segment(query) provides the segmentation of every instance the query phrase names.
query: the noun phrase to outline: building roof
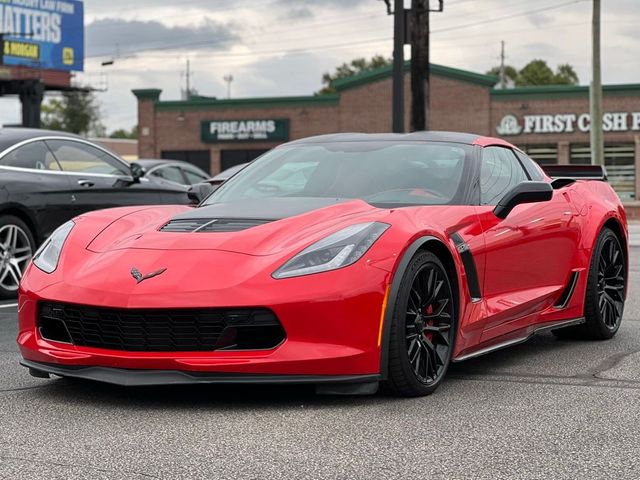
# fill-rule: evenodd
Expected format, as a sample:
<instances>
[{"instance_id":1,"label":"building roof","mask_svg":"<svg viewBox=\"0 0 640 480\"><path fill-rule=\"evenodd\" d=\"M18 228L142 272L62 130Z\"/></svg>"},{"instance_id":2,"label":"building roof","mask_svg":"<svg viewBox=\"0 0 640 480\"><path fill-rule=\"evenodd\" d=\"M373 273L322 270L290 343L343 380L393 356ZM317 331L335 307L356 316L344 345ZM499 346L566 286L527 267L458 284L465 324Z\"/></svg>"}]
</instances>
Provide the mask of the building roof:
<instances>
[{"instance_id":1,"label":"building roof","mask_svg":"<svg viewBox=\"0 0 640 480\"><path fill-rule=\"evenodd\" d=\"M236 99L217 99L213 97L194 96L188 100L172 101L156 101L155 105L157 110L180 110L185 108L194 109L233 108L243 107L254 108L258 107L265 108L321 106L334 106L338 104L339 98L339 94L327 94L323 95L301 96L273 97L242 98Z\"/></svg>"},{"instance_id":2,"label":"building roof","mask_svg":"<svg viewBox=\"0 0 640 480\"><path fill-rule=\"evenodd\" d=\"M161 89L138 89L132 91L139 100L152 100L158 110L168 110L228 108L275 108L298 107L325 107L338 105L341 92L392 77L392 64L375 69L333 81L331 85L339 93L303 96L265 97L230 99L218 99L214 97L194 96L187 100L167 101L159 100ZM499 101L589 97L589 86L561 85L533 86L502 89L494 88L498 81L498 77L431 63L430 71L434 75L487 87L493 100ZM603 92L609 96L640 96L640 84L603 85ZM404 67L405 72L410 70L411 61L406 61Z\"/></svg>"},{"instance_id":3,"label":"building roof","mask_svg":"<svg viewBox=\"0 0 640 480\"><path fill-rule=\"evenodd\" d=\"M525 100L545 99L583 97L589 97L589 86L563 85L545 85L543 86L532 86L501 89L495 88L491 90L491 95L493 100L503 101L527 99ZM603 85L603 93L609 96L640 96L640 84L613 84L613 85Z\"/></svg>"},{"instance_id":4,"label":"building roof","mask_svg":"<svg viewBox=\"0 0 640 480\"><path fill-rule=\"evenodd\" d=\"M489 87L493 87L498 81L498 77L491 75L487 75L436 64L430 64L430 72L435 75L476 84ZM331 84L336 90L341 91L360 86L364 84L384 79L392 76L392 64L379 68L341 79L333 81ZM410 70L411 62L406 60L404 67L405 72Z\"/></svg>"}]
</instances>

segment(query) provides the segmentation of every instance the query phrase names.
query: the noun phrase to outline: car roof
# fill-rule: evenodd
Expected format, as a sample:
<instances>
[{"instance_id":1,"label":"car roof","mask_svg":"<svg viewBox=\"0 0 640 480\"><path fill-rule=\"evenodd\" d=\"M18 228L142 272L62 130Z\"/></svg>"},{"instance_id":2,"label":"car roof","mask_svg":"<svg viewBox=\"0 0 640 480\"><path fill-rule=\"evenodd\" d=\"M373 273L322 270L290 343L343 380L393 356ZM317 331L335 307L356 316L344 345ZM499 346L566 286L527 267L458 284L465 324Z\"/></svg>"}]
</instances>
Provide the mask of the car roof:
<instances>
[{"instance_id":1,"label":"car roof","mask_svg":"<svg viewBox=\"0 0 640 480\"><path fill-rule=\"evenodd\" d=\"M508 146L512 147L512 145L505 141L500 139L476 134L457 132L441 131L417 131L419 132L405 133L341 133L313 136L290 142L284 145L292 145L322 143L347 142L400 142L405 141L448 142L482 146L497 145Z\"/></svg>"},{"instance_id":2,"label":"car roof","mask_svg":"<svg viewBox=\"0 0 640 480\"><path fill-rule=\"evenodd\" d=\"M208 180L221 180L221 179L225 180L236 173L241 170L249 164L247 163L243 163L241 164L235 165L219 173L210 179Z\"/></svg>"},{"instance_id":3,"label":"car roof","mask_svg":"<svg viewBox=\"0 0 640 480\"><path fill-rule=\"evenodd\" d=\"M164 159L138 159L133 162L140 164L145 170L147 170L158 166L165 165L173 165L177 164L192 167L198 170L198 167L188 162L180 160Z\"/></svg>"},{"instance_id":4,"label":"car roof","mask_svg":"<svg viewBox=\"0 0 640 480\"><path fill-rule=\"evenodd\" d=\"M82 138L80 136L66 132L41 129L10 127L5 128L0 128L0 151L10 147L15 144L23 141L41 137L55 136L60 137L66 137L78 139Z\"/></svg>"}]
</instances>

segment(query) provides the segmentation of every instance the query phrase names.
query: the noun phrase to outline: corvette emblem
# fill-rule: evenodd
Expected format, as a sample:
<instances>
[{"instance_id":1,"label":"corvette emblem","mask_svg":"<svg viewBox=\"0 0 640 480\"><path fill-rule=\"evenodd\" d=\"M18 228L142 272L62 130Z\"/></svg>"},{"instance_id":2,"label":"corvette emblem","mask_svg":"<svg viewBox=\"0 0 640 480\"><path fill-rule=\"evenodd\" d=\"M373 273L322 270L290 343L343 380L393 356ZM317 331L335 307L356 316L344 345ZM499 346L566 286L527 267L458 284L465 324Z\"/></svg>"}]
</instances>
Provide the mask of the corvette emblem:
<instances>
[{"instance_id":1,"label":"corvette emblem","mask_svg":"<svg viewBox=\"0 0 640 480\"><path fill-rule=\"evenodd\" d=\"M130 272L133 278L136 280L137 284L141 283L141 282L150 278L152 278L159 275L163 273L167 270L167 268L163 268L145 275L144 275L135 267L133 267Z\"/></svg>"}]
</instances>

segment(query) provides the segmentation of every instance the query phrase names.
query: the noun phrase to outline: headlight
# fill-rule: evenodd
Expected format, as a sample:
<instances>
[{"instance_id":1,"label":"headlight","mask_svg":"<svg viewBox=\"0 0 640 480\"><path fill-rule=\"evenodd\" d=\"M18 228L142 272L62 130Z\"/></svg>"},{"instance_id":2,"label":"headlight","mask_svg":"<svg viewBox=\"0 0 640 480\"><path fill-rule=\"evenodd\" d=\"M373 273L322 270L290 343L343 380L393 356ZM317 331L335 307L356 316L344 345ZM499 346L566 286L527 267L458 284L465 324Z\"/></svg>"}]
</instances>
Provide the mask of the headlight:
<instances>
[{"instance_id":1,"label":"headlight","mask_svg":"<svg viewBox=\"0 0 640 480\"><path fill-rule=\"evenodd\" d=\"M53 233L41 246L34 255L32 260L34 265L41 270L47 273L52 273L57 267L58 262L64 243L75 224L73 221L68 221L53 232Z\"/></svg>"},{"instance_id":2,"label":"headlight","mask_svg":"<svg viewBox=\"0 0 640 480\"><path fill-rule=\"evenodd\" d=\"M353 264L362 257L380 236L389 228L388 224L376 222L369 222L349 226L311 245L299 253L272 274L273 278L280 279L311 274L333 270Z\"/></svg>"}]
</instances>

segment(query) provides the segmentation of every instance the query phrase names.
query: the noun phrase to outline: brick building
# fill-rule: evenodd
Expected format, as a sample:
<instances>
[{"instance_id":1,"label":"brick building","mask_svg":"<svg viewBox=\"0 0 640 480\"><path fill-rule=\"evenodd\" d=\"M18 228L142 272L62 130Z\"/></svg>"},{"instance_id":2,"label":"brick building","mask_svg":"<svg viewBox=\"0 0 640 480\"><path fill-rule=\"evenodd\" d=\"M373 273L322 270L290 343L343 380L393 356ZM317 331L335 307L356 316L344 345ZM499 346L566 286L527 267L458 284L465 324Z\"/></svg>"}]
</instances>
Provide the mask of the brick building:
<instances>
[{"instance_id":1,"label":"brick building","mask_svg":"<svg viewBox=\"0 0 640 480\"><path fill-rule=\"evenodd\" d=\"M199 165L214 174L235 164L245 162L282 142L312 135L337 132L387 132L391 130L391 67L383 68L334 82L337 94L299 97L255 98L223 100L207 97L195 96L185 101L160 101L160 89L133 90L138 100L139 156L183 159ZM432 68L430 129L460 131L504 137L526 151L540 163L589 163L589 91L585 86L552 86L497 89L495 77L433 64ZM603 98L605 154L610 180L623 200L632 206L640 194L640 179L635 175L640 159L640 84L605 86ZM409 130L410 88L407 64L405 80L405 125Z\"/></svg>"}]
</instances>

